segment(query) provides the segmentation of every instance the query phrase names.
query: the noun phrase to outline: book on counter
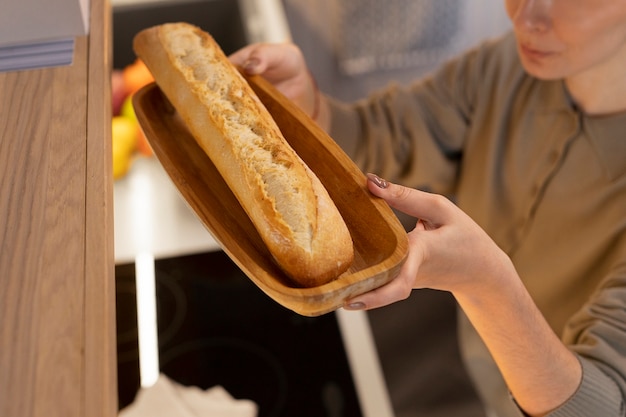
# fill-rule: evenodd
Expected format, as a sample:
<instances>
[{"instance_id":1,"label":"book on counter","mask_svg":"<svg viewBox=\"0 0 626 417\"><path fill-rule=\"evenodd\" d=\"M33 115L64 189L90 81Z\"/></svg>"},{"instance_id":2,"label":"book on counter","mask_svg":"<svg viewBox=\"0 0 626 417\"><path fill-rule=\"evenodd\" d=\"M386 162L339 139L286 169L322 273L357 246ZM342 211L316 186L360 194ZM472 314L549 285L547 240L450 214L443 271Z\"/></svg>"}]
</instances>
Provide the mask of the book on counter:
<instances>
[{"instance_id":1,"label":"book on counter","mask_svg":"<svg viewBox=\"0 0 626 417\"><path fill-rule=\"evenodd\" d=\"M89 0L2 0L2 13L0 13L0 72L24 70L65 65L70 65L73 60L75 37L87 35L89 31Z\"/></svg>"}]
</instances>

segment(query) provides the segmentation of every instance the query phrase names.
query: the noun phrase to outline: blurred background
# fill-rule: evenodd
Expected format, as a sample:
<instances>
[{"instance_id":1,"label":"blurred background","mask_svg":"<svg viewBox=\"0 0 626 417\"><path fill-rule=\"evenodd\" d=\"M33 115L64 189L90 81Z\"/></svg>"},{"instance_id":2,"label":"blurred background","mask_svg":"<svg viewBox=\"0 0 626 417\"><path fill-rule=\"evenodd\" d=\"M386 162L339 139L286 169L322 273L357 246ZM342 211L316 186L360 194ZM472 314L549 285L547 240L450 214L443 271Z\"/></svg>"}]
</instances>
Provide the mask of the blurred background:
<instances>
[{"instance_id":1,"label":"blurred background","mask_svg":"<svg viewBox=\"0 0 626 417\"><path fill-rule=\"evenodd\" d=\"M283 0L284 7L293 41L303 49L312 71L317 77L321 88L338 98L346 100L358 99L368 92L386 85L391 81L406 84L434 69L445 60L487 38L499 35L510 28L502 0L314 0Z\"/></svg>"}]
</instances>

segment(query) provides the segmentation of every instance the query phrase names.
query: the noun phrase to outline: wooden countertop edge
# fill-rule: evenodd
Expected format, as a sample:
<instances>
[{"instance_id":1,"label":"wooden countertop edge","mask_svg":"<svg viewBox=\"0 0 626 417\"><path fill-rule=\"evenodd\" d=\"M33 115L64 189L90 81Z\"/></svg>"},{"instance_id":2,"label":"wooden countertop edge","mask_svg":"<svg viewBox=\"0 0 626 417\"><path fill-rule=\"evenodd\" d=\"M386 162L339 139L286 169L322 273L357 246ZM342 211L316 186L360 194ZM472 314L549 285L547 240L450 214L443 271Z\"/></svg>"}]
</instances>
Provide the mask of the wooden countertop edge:
<instances>
[{"instance_id":1,"label":"wooden countertop edge","mask_svg":"<svg viewBox=\"0 0 626 417\"><path fill-rule=\"evenodd\" d=\"M111 98L112 36L111 7L108 0L91 0L91 25L88 43L88 89L87 100L86 197L85 296L85 339L84 376L85 386L83 403L84 415L92 417L112 417L118 414L115 294L113 192L111 134Z\"/></svg>"}]
</instances>

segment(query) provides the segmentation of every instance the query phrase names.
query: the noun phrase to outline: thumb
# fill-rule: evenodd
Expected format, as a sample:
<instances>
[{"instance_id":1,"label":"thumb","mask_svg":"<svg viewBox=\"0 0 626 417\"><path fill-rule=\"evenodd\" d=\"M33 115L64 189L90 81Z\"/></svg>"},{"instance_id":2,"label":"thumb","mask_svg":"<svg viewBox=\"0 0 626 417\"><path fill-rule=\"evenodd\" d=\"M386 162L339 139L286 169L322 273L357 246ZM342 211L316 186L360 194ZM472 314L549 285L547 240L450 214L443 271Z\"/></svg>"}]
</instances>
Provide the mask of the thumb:
<instances>
[{"instance_id":1,"label":"thumb","mask_svg":"<svg viewBox=\"0 0 626 417\"><path fill-rule=\"evenodd\" d=\"M375 195L384 199L391 207L420 220L425 223L427 228L435 227L444 223L447 211L445 206L450 203L445 197L439 195L421 191L389 182L381 178L374 174L368 173L367 175L369 191Z\"/></svg>"},{"instance_id":2,"label":"thumb","mask_svg":"<svg viewBox=\"0 0 626 417\"><path fill-rule=\"evenodd\" d=\"M231 54L228 58L233 64L242 68L249 75L261 74L266 71L270 63L273 58L271 45L257 43L246 46L239 50Z\"/></svg>"}]
</instances>

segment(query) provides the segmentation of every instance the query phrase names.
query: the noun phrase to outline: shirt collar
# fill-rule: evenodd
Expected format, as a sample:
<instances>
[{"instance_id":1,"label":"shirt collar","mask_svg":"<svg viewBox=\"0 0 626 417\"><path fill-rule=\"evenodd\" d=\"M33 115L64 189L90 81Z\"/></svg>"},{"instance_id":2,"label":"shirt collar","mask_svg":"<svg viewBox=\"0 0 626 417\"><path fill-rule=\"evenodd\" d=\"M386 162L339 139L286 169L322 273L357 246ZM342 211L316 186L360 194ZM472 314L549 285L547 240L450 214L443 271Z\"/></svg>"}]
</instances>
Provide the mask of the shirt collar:
<instances>
[{"instance_id":1,"label":"shirt collar","mask_svg":"<svg viewBox=\"0 0 626 417\"><path fill-rule=\"evenodd\" d=\"M626 174L626 112L622 112L614 115L598 116L589 116L583 115L583 128L587 132L591 142L600 158L603 162L612 181L613 180Z\"/></svg>"},{"instance_id":2,"label":"shirt collar","mask_svg":"<svg viewBox=\"0 0 626 417\"><path fill-rule=\"evenodd\" d=\"M563 81L549 81L544 83L544 105L541 110L547 114L555 112L565 112L570 114L581 121L581 126L589 139L598 157L603 164L611 181L626 174L626 112L622 112L603 116L585 114L577 108L568 91Z\"/></svg>"}]
</instances>

